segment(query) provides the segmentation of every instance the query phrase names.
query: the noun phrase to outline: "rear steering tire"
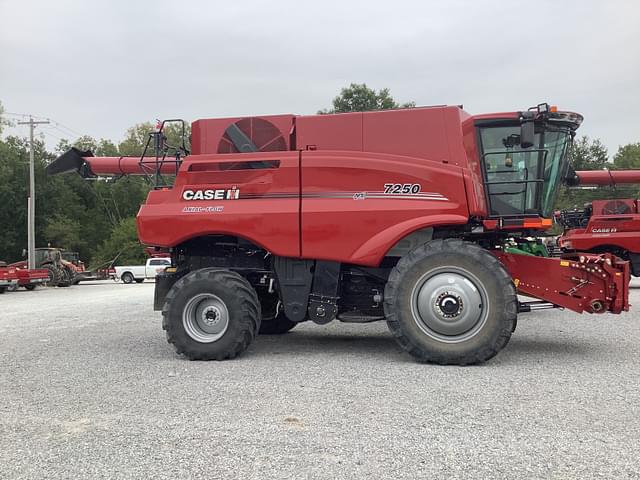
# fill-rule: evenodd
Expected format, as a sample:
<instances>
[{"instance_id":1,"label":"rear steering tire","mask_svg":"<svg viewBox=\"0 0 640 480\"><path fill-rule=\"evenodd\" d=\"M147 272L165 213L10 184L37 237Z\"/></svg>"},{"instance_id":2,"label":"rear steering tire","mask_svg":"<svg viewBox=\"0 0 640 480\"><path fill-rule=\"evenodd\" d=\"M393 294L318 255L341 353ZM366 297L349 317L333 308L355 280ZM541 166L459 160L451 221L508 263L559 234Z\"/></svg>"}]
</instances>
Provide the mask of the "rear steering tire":
<instances>
[{"instance_id":1,"label":"rear steering tire","mask_svg":"<svg viewBox=\"0 0 640 480\"><path fill-rule=\"evenodd\" d=\"M517 316L517 299L516 290L509 274L495 256L475 244L456 239L433 240L416 248L399 261L392 271L385 289L384 308L388 326L401 347L421 362L463 365L481 363L495 356L509 341Z\"/></svg>"},{"instance_id":2,"label":"rear steering tire","mask_svg":"<svg viewBox=\"0 0 640 480\"><path fill-rule=\"evenodd\" d=\"M175 283L167 294L163 310L163 326L169 343L173 344L177 352L192 360L223 360L233 358L245 351L256 336L260 327L261 319L260 303L256 292L246 279L232 271L214 268L204 268L187 274Z\"/></svg>"}]
</instances>

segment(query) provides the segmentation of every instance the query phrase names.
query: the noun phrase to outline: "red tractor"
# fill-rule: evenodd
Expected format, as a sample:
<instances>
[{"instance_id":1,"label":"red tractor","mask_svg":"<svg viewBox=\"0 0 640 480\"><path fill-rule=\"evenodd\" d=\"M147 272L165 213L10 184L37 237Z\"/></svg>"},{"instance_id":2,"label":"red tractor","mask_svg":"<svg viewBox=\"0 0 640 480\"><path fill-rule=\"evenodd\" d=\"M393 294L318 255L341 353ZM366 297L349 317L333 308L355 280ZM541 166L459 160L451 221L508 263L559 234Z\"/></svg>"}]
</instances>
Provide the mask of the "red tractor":
<instances>
[{"instance_id":1,"label":"red tractor","mask_svg":"<svg viewBox=\"0 0 640 480\"><path fill-rule=\"evenodd\" d=\"M52 286L68 287L74 283L75 273L71 263L63 259L61 250L58 248L44 247L35 249L35 263L36 269L46 269L48 273L47 285ZM26 259L9 265L25 271L28 268Z\"/></svg>"},{"instance_id":2,"label":"red tractor","mask_svg":"<svg viewBox=\"0 0 640 480\"><path fill-rule=\"evenodd\" d=\"M81 281L95 278L94 274L86 270L85 263L80 260L79 252L61 251L62 260L63 260L65 268L68 269L71 274L71 284L76 285Z\"/></svg>"},{"instance_id":3,"label":"red tractor","mask_svg":"<svg viewBox=\"0 0 640 480\"><path fill-rule=\"evenodd\" d=\"M189 359L229 359L243 352L259 333L285 333L304 320L324 324L336 319L345 322L385 321L401 347L420 361L462 365L482 362L496 355L508 342L515 328L518 311L539 307L541 303L592 313L628 311L628 263L610 254L570 255L560 259L507 253L503 248L515 235L531 236L550 227L555 194L569 171L568 152L583 116L540 105L529 110L471 116L456 105L345 114L300 116L289 115L197 120L192 125L191 153L185 145L167 146L162 124L150 136L142 158L99 157L73 148L48 165L49 174L77 171L84 177L132 174L144 174L156 183L136 217L140 242L170 252L173 265L156 278L154 307L161 311L168 341ZM517 292L540 299L527 305L519 302Z\"/></svg>"},{"instance_id":4,"label":"red tractor","mask_svg":"<svg viewBox=\"0 0 640 480\"><path fill-rule=\"evenodd\" d=\"M601 253L608 252L630 262L631 273L635 276L640 276L640 200L632 199L616 199L612 200L595 200L588 204L582 209L563 210L557 213L558 220L564 226L565 230L562 236L558 238L558 245L563 252L580 252ZM640 183L640 171L595 171L574 183L596 185L605 185L621 183Z\"/></svg>"}]
</instances>

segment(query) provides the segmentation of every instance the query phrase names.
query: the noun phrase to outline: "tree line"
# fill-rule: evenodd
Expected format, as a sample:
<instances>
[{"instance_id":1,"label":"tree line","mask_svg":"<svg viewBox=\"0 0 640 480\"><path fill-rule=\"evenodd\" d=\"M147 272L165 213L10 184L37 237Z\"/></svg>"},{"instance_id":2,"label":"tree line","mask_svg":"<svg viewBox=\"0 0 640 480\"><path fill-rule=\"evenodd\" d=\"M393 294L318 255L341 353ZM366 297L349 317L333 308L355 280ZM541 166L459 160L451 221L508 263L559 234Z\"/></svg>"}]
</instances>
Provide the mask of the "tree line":
<instances>
[{"instance_id":1,"label":"tree line","mask_svg":"<svg viewBox=\"0 0 640 480\"><path fill-rule=\"evenodd\" d=\"M144 249L137 240L135 216L151 187L143 177L130 176L108 181L87 181L76 175L46 176L45 169L48 163L72 146L85 150L92 150L96 156L141 156L150 131L155 128L151 122L136 124L127 130L123 140L118 143L108 139L96 139L85 135L73 141L61 140L53 151L48 151L41 139L35 141L36 207L36 246L54 246L77 252L93 269L116 258L118 264L143 262L145 257ZM0 245L0 260L15 261L22 258L22 252L27 244L27 209L29 145L27 139L14 136L0 137L0 224L3 230ZM640 142L621 146L612 158L600 140L583 136L576 139L571 155L575 170L611 168L622 169L640 169ZM332 107L318 112L322 114L414 107L414 102L399 103L394 100L388 89L374 90L363 84L352 84L342 90L333 100ZM557 208L580 207L589 200L604 198L623 198L638 195L638 188L617 190L602 188L595 190L579 190L563 187L557 199ZM177 126L169 126L167 132L171 145L179 144L180 131ZM0 133L9 122L0 104Z\"/></svg>"}]
</instances>

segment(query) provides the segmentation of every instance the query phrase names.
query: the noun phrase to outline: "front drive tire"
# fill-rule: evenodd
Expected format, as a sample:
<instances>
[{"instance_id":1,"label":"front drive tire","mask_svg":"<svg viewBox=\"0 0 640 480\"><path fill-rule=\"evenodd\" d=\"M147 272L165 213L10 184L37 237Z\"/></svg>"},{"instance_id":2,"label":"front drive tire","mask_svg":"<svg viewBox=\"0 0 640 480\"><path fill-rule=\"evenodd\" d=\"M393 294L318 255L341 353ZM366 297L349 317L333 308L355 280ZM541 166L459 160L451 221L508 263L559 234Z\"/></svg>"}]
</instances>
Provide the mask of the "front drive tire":
<instances>
[{"instance_id":1,"label":"front drive tire","mask_svg":"<svg viewBox=\"0 0 640 480\"><path fill-rule=\"evenodd\" d=\"M515 287L509 274L495 256L475 244L456 239L431 241L414 249L399 261L390 274L385 290L384 308L388 326L400 346L420 362L464 365L481 363L495 356L508 342L516 322L517 312L517 297Z\"/></svg>"},{"instance_id":2,"label":"front drive tire","mask_svg":"<svg viewBox=\"0 0 640 480\"><path fill-rule=\"evenodd\" d=\"M177 352L192 360L222 360L234 358L248 348L256 336L260 327L261 312L257 293L245 278L232 271L214 268L205 268L189 273L176 282L167 294L163 310L163 326L169 343L173 344Z\"/></svg>"}]
</instances>

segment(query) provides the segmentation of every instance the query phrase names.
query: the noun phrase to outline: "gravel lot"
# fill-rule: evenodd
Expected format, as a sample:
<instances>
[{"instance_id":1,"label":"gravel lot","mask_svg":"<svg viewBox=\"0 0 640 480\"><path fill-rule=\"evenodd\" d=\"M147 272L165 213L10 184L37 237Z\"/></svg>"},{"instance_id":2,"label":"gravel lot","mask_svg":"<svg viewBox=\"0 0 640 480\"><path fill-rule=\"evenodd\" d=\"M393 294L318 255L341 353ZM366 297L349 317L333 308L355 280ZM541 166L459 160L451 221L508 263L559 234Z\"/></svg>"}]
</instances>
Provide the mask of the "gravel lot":
<instances>
[{"instance_id":1,"label":"gravel lot","mask_svg":"<svg viewBox=\"0 0 640 480\"><path fill-rule=\"evenodd\" d=\"M622 316L582 316L555 310L522 315L511 342L497 358L480 367L445 367L416 364L396 346L384 324L354 325L336 322L324 327L306 323L283 337L260 337L240 359L224 362L191 362L178 357L165 340L158 313L152 311L153 284L93 283L67 288L12 292L0 297L0 478L256 478L640 478L640 320L637 308ZM640 306L640 288L632 289L632 302Z\"/></svg>"}]
</instances>

